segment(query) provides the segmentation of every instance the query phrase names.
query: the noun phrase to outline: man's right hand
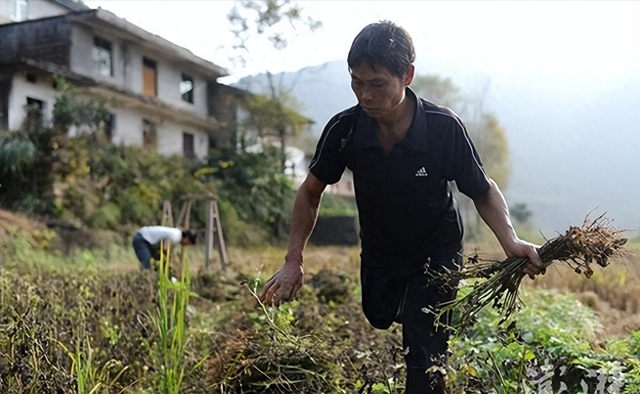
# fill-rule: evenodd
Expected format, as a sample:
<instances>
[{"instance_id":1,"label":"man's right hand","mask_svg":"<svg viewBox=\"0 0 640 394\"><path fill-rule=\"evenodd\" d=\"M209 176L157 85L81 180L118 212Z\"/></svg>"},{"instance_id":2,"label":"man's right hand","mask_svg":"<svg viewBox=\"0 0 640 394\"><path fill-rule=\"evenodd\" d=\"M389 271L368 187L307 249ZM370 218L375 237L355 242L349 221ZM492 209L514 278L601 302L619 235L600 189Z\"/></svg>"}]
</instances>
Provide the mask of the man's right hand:
<instances>
[{"instance_id":1,"label":"man's right hand","mask_svg":"<svg viewBox=\"0 0 640 394\"><path fill-rule=\"evenodd\" d=\"M303 281L304 271L301 262L290 260L285 262L284 266L273 275L266 283L261 293L260 298L262 302L273 304L278 303L284 298L285 299L293 298L303 285Z\"/></svg>"}]
</instances>

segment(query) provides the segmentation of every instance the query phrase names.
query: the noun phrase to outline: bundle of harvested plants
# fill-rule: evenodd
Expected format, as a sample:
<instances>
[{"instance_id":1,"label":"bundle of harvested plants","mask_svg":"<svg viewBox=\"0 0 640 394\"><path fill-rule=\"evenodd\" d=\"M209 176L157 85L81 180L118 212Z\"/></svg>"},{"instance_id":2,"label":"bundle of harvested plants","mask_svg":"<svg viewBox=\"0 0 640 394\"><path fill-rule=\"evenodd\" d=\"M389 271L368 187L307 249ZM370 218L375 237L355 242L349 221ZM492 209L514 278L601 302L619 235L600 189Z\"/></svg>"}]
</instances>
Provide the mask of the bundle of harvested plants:
<instances>
[{"instance_id":1,"label":"bundle of harvested plants","mask_svg":"<svg viewBox=\"0 0 640 394\"><path fill-rule=\"evenodd\" d=\"M453 313L459 314L459 320L451 324L453 331L461 331L473 325L480 310L490 304L497 309L501 319L499 324L504 323L515 312L521 308L522 303L519 297L519 287L522 280L526 275L524 269L531 262L527 257L510 257L503 261L479 259L477 255L469 258L469 263L458 270L446 269L442 271L428 270L427 274L431 276L432 283L445 289L458 283L462 280L472 280L471 290L464 296L446 304L441 304L437 310L426 310L427 313L435 313L439 318ZM538 252L543 263L562 262L570 266L577 273L589 278L593 275L592 263L604 268L609 265L609 259L620 254L627 240L621 237L623 231L613 227L610 220L603 215L590 222L587 215L582 227L571 226L564 234L545 242Z\"/></svg>"}]
</instances>

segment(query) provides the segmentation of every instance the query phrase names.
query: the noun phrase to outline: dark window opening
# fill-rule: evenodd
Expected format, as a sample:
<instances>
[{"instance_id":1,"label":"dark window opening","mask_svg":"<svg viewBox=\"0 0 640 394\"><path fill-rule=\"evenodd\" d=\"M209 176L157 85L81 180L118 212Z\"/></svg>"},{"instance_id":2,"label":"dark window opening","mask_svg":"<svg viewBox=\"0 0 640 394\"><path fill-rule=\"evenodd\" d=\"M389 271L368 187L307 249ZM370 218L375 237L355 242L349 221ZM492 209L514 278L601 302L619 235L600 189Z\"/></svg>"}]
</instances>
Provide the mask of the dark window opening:
<instances>
[{"instance_id":1,"label":"dark window opening","mask_svg":"<svg viewBox=\"0 0 640 394\"><path fill-rule=\"evenodd\" d=\"M27 103L25 107L26 111L25 126L26 131L35 131L39 129L43 124L43 115L45 108L45 102L41 100L35 99L27 96Z\"/></svg>"},{"instance_id":2,"label":"dark window opening","mask_svg":"<svg viewBox=\"0 0 640 394\"><path fill-rule=\"evenodd\" d=\"M31 72L27 72L26 76L26 80L29 82L33 83L37 83L37 77L35 73Z\"/></svg>"},{"instance_id":3,"label":"dark window opening","mask_svg":"<svg viewBox=\"0 0 640 394\"><path fill-rule=\"evenodd\" d=\"M30 110L36 110L42 112L44 109L44 105L45 107L44 101L28 97L27 98L27 109Z\"/></svg>"},{"instance_id":4,"label":"dark window opening","mask_svg":"<svg viewBox=\"0 0 640 394\"><path fill-rule=\"evenodd\" d=\"M183 154L185 158L191 159L195 158L194 139L194 135L190 133L184 132L183 133Z\"/></svg>"},{"instance_id":5,"label":"dark window opening","mask_svg":"<svg viewBox=\"0 0 640 394\"><path fill-rule=\"evenodd\" d=\"M143 122L143 147L148 148L156 149L157 145L157 132L156 125L152 122L148 120L144 119Z\"/></svg>"},{"instance_id":6,"label":"dark window opening","mask_svg":"<svg viewBox=\"0 0 640 394\"><path fill-rule=\"evenodd\" d=\"M111 143L113 139L115 129L115 125L116 117L114 114L110 114L107 118L104 123L104 133L107 140L107 142Z\"/></svg>"},{"instance_id":7,"label":"dark window opening","mask_svg":"<svg viewBox=\"0 0 640 394\"><path fill-rule=\"evenodd\" d=\"M113 74L112 47L111 43L105 40L98 37L94 37L93 58L94 64L99 74L105 76L112 76Z\"/></svg>"},{"instance_id":8,"label":"dark window opening","mask_svg":"<svg viewBox=\"0 0 640 394\"><path fill-rule=\"evenodd\" d=\"M147 58L143 56L143 94L147 96L153 97L157 97L157 65L155 61Z\"/></svg>"},{"instance_id":9,"label":"dark window opening","mask_svg":"<svg viewBox=\"0 0 640 394\"><path fill-rule=\"evenodd\" d=\"M182 100L190 103L194 103L194 85L193 78L186 74L182 74L182 80L180 84L180 92Z\"/></svg>"}]
</instances>

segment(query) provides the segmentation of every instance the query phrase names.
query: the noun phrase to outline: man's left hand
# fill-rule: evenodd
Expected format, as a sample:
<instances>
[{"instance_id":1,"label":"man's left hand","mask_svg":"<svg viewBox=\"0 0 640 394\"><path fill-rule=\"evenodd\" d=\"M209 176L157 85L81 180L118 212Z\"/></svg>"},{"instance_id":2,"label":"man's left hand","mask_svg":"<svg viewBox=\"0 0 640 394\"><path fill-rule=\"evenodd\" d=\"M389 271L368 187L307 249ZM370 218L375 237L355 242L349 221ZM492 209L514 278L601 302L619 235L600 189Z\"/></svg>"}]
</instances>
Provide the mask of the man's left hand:
<instances>
[{"instance_id":1,"label":"man's left hand","mask_svg":"<svg viewBox=\"0 0 640 394\"><path fill-rule=\"evenodd\" d=\"M506 252L508 257L527 257L531 261L527 266L524 271L532 280L537 275L545 273L546 267L551 263L543 263L538 253L539 246L533 244L519 239L515 241Z\"/></svg>"}]
</instances>

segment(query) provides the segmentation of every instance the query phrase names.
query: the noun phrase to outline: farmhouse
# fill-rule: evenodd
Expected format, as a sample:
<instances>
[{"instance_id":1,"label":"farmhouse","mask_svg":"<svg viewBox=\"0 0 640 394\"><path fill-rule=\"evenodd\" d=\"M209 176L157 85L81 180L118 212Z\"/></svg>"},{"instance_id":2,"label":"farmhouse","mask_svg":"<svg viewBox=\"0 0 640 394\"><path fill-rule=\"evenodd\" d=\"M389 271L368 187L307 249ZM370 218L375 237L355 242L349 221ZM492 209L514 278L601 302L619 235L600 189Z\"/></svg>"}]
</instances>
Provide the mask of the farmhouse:
<instances>
[{"instance_id":1,"label":"farmhouse","mask_svg":"<svg viewBox=\"0 0 640 394\"><path fill-rule=\"evenodd\" d=\"M224 69L161 37L153 34L103 9L91 9L82 3L69 0L12 0L0 2L0 129L11 130L19 129L32 111L37 111L45 122L51 122L53 105L57 94L55 77L60 76L79 87L83 94L104 100L111 116L104 127L108 139L115 144L138 144L166 155L178 154L189 158L204 159L211 145L233 145L238 122L238 89L219 84L216 79L228 75ZM70 135L79 132L72 127L69 131Z\"/></svg>"}]
</instances>

